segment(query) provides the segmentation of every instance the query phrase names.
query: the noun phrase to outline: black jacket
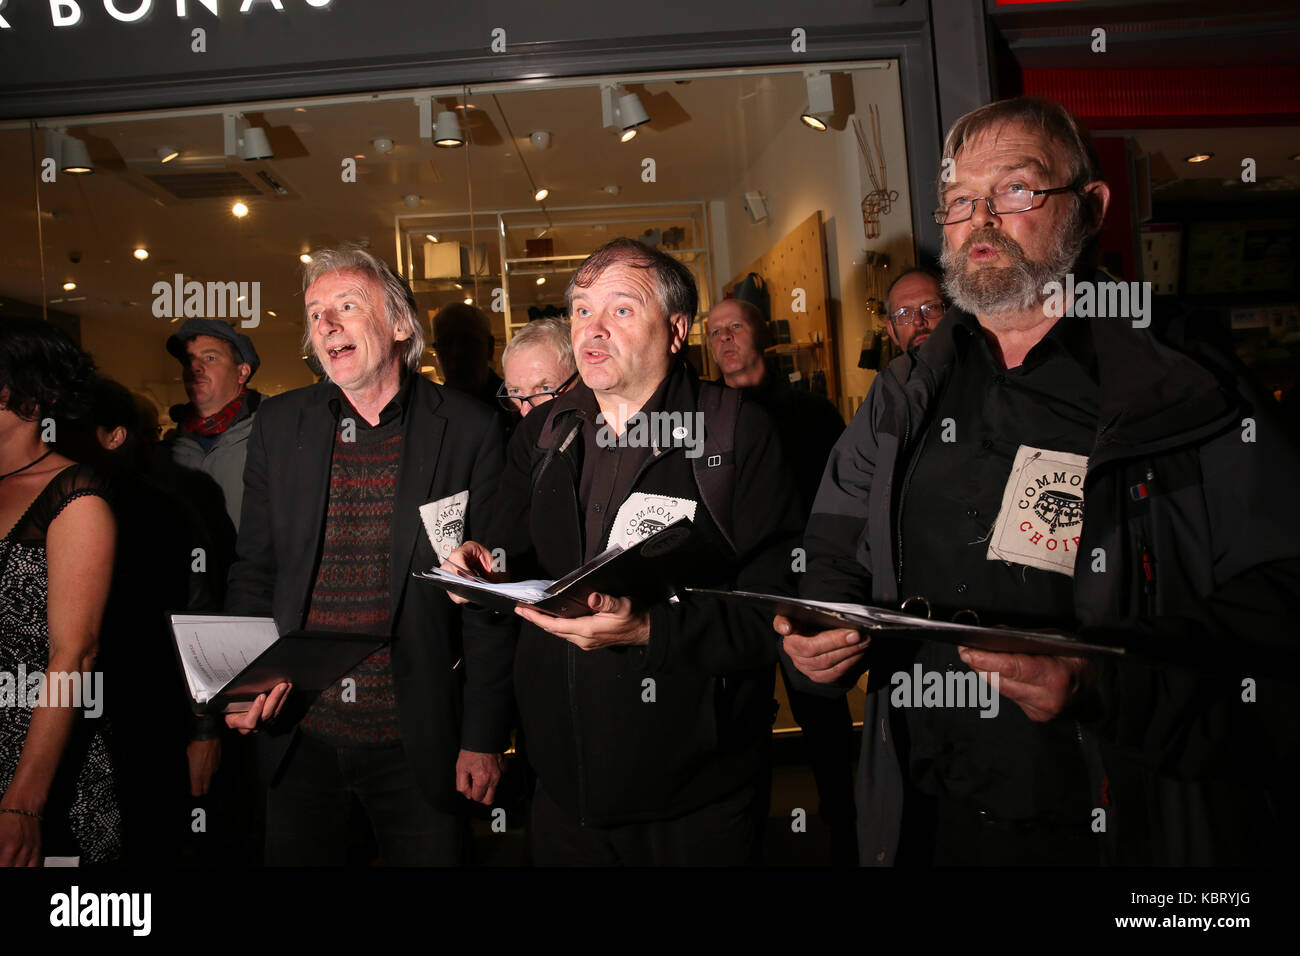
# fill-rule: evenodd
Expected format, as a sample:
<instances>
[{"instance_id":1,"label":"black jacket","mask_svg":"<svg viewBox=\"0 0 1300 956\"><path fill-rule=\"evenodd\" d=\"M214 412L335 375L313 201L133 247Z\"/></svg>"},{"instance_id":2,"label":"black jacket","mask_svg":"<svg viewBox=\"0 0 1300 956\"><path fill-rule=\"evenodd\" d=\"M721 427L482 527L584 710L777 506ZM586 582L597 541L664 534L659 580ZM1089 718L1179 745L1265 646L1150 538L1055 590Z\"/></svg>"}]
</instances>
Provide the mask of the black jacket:
<instances>
[{"instance_id":1,"label":"black jacket","mask_svg":"<svg viewBox=\"0 0 1300 956\"><path fill-rule=\"evenodd\" d=\"M1164 864L1249 862L1276 852L1285 822L1276 798L1289 787L1298 749L1296 687L1277 659L1296 654L1295 600L1300 591L1300 512L1289 503L1300 468L1300 453L1279 427L1272 401L1249 387L1229 361L1180 338L1180 324L1166 328L1165 341L1118 318L1091 321L1101 388L1100 421L1084 484L1086 504L1074 580L1074 614L1085 637L1093 629L1124 639L1136 652L1132 659L1099 665L1100 707L1078 717L1077 734L1092 767L1095 805L1107 809L1107 828L1098 848L1106 861ZM951 374L961 313L953 308L926 343L894 360L876 379L865 402L831 456L805 536L809 562L800 593L815 599L896 603L899 597L898 515L910 460L920 452L929 408ZM904 788L887 690L890 668L869 662L874 679L868 693L859 780L862 861L891 864L896 850ZM1243 700L1246 679L1256 684L1254 700Z\"/></svg>"},{"instance_id":2,"label":"black jacket","mask_svg":"<svg viewBox=\"0 0 1300 956\"><path fill-rule=\"evenodd\" d=\"M488 635L475 642L462 641L461 616L442 590L411 578L411 572L439 564L418 512L420 505L470 490L465 531L467 539L486 526L502 465L502 440L491 408L417 377L409 393L393 514L390 578L393 671L402 742L420 787L435 805L452 810L458 803L453 770L460 749L493 754L507 747L511 713L510 664L514 647L509 635ZM237 560L229 574L226 613L273 616L281 633L304 627L321 553L337 418L329 400L339 394L332 384L322 383L265 400L258 412L249 441ZM297 726L261 735L270 773L279 766Z\"/></svg>"},{"instance_id":3,"label":"black jacket","mask_svg":"<svg viewBox=\"0 0 1300 956\"><path fill-rule=\"evenodd\" d=\"M683 594L678 603L662 602L650 607L651 631L649 645L584 651L527 623L522 626L515 662L515 686L530 759L549 795L577 821L594 827L672 818L726 797L753 780L767 758L777 637L763 616ZM769 420L757 407L741 403L736 428L732 553L702 502L685 448L664 447L653 453L635 480L633 492L662 494L698 502L691 537L680 548L680 586L788 589L793 547L797 545L799 522L794 489ZM511 440L496 513L486 545L505 548L510 578L559 578L580 565L584 554L578 488L584 451L581 433L562 451L557 450L591 394L582 384L525 418ZM694 413L700 388L711 388L680 362L671 372L662 410ZM478 629L466 619L468 634L514 629L513 621L474 611ZM560 436L549 459L538 445L545 428Z\"/></svg>"}]
</instances>

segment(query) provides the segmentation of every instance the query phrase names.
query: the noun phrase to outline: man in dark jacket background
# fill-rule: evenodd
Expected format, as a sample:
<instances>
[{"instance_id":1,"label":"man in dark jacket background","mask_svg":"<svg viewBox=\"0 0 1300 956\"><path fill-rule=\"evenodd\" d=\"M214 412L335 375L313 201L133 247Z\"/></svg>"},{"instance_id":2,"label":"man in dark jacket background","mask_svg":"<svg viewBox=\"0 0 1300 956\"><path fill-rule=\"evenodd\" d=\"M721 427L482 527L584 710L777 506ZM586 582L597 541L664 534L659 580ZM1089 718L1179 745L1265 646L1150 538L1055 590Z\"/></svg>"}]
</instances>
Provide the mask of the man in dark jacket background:
<instances>
[{"instance_id":1,"label":"man in dark jacket background","mask_svg":"<svg viewBox=\"0 0 1300 956\"><path fill-rule=\"evenodd\" d=\"M843 418L827 398L793 387L788 377L765 355L773 337L765 317L756 305L741 298L728 298L716 304L707 318L709 350L723 377L719 384L742 390L746 400L758 404L771 417L800 499L801 517L806 521L830 452L844 430ZM846 697L831 699L800 690L783 671L790 711L799 726L818 791L819 813L831 827L833 860L838 865L856 865L851 763L853 724Z\"/></svg>"},{"instance_id":2,"label":"man in dark jacket background","mask_svg":"<svg viewBox=\"0 0 1300 956\"><path fill-rule=\"evenodd\" d=\"M1300 460L1265 396L1252 390L1226 361L1172 346L1154 333L1150 303L1139 284L1121 290L1103 274L1081 271L1087 240L1099 230L1109 198L1090 144L1074 117L1056 104L1022 98L988 105L958 120L947 137L937 219L944 227L945 286L954 304L928 341L887 366L831 457L806 533L809 564L800 592L815 599L897 604L901 596L923 594L940 614L973 608L984 623L1055 626L1127 645L1125 660L1036 656L868 641L852 630L800 635L778 617L785 650L812 686L836 686L871 668L859 782L860 851L864 863L1228 863L1283 859L1294 852L1294 826L1286 822L1297 750L1296 689L1281 661L1295 659L1294 598L1300 591L1300 512L1285 506ZM889 690L912 670L981 673L1010 704L991 714L952 701L921 708ZM1097 310L1101 301L1129 303L1118 315Z\"/></svg>"},{"instance_id":3,"label":"man in dark jacket background","mask_svg":"<svg viewBox=\"0 0 1300 956\"><path fill-rule=\"evenodd\" d=\"M677 585L771 590L787 587L799 523L794 489L767 416L752 404L740 402L727 452L716 455L715 467L734 470L729 495L710 499L698 486L692 462L702 452L702 400L726 400L722 389L699 381L680 357L698 302L693 277L675 258L621 238L594 252L576 272L568 291L580 383L522 421L511 442L494 520L486 538L465 544L447 563L485 573L492 569L491 549L503 548L510 578L561 577L614 544L632 543L682 516L693 520L689 538L672 555ZM755 857L756 807L769 749L776 642L761 615L681 592L677 598L643 606L617 595L592 595L590 617L559 620L525 608L515 663L516 691L530 760L538 776L533 812L534 860L540 864L745 864ZM473 611L467 617L467 641L519 623Z\"/></svg>"}]
</instances>

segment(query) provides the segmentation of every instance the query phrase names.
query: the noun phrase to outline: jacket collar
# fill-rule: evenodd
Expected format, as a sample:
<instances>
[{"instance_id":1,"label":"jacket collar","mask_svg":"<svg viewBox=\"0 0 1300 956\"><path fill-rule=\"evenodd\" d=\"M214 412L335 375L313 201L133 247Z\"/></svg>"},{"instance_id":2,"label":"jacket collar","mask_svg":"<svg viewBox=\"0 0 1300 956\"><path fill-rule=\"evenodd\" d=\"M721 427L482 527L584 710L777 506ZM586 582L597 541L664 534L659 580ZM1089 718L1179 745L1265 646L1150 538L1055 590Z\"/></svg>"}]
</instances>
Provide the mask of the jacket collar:
<instances>
[{"instance_id":1,"label":"jacket collar","mask_svg":"<svg viewBox=\"0 0 1300 956\"><path fill-rule=\"evenodd\" d=\"M549 403L546 422L541 431L539 441L544 446L554 447L556 440L563 440L562 435L557 439L556 432L566 433L572 428L575 416L594 423L599 407L594 393L580 378L572 388ZM687 413L695 411L698 406L699 378L693 368L683 359L678 358L671 367L668 374L641 410L649 412L656 411Z\"/></svg>"},{"instance_id":2,"label":"jacket collar","mask_svg":"<svg viewBox=\"0 0 1300 956\"><path fill-rule=\"evenodd\" d=\"M1058 324L1049 334L1083 362L1095 362L1095 372L1100 388L1098 435L1093 461L1114 457L1152 453L1214 433L1234 418L1240 406L1221 386L1215 374L1183 352L1166 345L1149 329L1136 329L1124 319L1093 319L1069 329ZM903 391L910 407L924 409L928 397L945 384L964 347L958 342L978 332L977 319L960 309L949 308L931 336L922 345L899 356L883 372ZM1069 345L1082 331L1090 332L1092 354Z\"/></svg>"}]
</instances>

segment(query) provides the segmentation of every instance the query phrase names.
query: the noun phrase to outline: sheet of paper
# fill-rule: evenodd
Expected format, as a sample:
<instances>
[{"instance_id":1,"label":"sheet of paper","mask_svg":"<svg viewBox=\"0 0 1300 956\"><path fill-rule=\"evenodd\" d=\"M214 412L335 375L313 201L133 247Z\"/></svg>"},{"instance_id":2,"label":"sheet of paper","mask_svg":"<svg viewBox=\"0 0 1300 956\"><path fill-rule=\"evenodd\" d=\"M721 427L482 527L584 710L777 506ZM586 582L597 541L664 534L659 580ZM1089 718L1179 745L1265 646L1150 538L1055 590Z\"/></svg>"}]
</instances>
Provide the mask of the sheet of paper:
<instances>
[{"instance_id":1,"label":"sheet of paper","mask_svg":"<svg viewBox=\"0 0 1300 956\"><path fill-rule=\"evenodd\" d=\"M200 704L206 702L280 637L273 619L267 618L190 615L171 615L173 628L180 656L193 699Z\"/></svg>"},{"instance_id":2,"label":"sheet of paper","mask_svg":"<svg viewBox=\"0 0 1300 956\"><path fill-rule=\"evenodd\" d=\"M470 581L477 587L516 601L528 603L537 603L544 600L550 596L550 588L556 583L552 580L531 579L523 581L494 583L480 577L454 573L435 568L420 575L428 578L447 581Z\"/></svg>"}]
</instances>

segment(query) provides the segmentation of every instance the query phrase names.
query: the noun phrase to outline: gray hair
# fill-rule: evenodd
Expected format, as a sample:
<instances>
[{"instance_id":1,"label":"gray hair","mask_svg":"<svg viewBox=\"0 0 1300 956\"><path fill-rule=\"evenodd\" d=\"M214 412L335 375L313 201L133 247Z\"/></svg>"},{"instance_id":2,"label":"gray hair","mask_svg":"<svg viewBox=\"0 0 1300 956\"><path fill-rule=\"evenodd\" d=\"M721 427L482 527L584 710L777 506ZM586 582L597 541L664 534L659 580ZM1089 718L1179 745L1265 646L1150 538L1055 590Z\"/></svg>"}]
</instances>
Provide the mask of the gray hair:
<instances>
[{"instance_id":1,"label":"gray hair","mask_svg":"<svg viewBox=\"0 0 1300 956\"><path fill-rule=\"evenodd\" d=\"M576 362L572 345L570 321L556 318L545 318L531 321L520 329L506 345L502 357L503 370L508 359L516 350L533 345L546 345L556 353L561 369L567 376L576 371Z\"/></svg>"},{"instance_id":2,"label":"gray hair","mask_svg":"<svg viewBox=\"0 0 1300 956\"><path fill-rule=\"evenodd\" d=\"M1088 133L1073 114L1060 104L1036 96L1019 96L979 107L956 120L945 139L937 188L937 193L941 206L947 184L943 175L953 164L948 160L955 160L956 155L966 143L998 125L1010 123L1041 131L1064 148L1069 164L1069 183L1079 186L1104 179L1099 159Z\"/></svg>"},{"instance_id":3,"label":"gray hair","mask_svg":"<svg viewBox=\"0 0 1300 956\"><path fill-rule=\"evenodd\" d=\"M384 261L363 247L355 244L345 244L337 247L311 251L311 261L303 266L303 292L326 273L347 270L358 271L372 276L382 286L387 320L393 329L404 329L410 334L403 344L402 362L409 373L418 373L425 348L425 338L418 316L418 308L409 285ZM313 355L310 321L304 326L303 351Z\"/></svg>"}]
</instances>

